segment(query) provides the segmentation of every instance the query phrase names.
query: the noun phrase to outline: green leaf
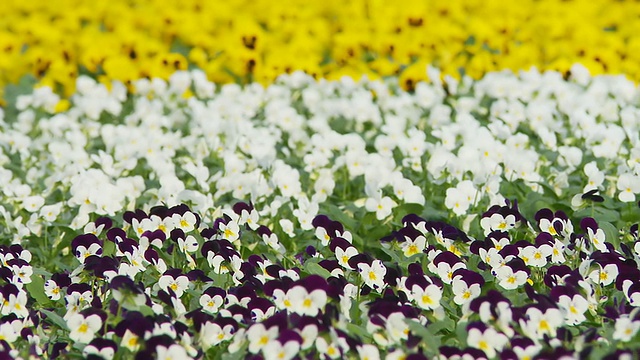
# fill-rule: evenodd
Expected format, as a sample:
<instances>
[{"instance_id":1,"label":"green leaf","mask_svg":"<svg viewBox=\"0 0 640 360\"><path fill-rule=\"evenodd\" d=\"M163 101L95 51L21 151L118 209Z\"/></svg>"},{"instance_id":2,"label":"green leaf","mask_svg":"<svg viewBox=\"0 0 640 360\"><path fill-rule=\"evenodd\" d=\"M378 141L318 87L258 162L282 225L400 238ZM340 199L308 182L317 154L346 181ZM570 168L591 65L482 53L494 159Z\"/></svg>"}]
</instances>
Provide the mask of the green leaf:
<instances>
[{"instance_id":1,"label":"green leaf","mask_svg":"<svg viewBox=\"0 0 640 360\"><path fill-rule=\"evenodd\" d=\"M41 273L43 270L39 269L34 269L34 274L31 278L31 282L25 285L28 293L36 302L40 306L45 307L49 305L51 301L46 295L44 289L44 279L40 276L35 274L36 270Z\"/></svg>"},{"instance_id":2,"label":"green leaf","mask_svg":"<svg viewBox=\"0 0 640 360\"><path fill-rule=\"evenodd\" d=\"M382 246L381 245L380 250L389 256L393 262L397 263L401 263L403 262L399 255L398 255L400 252L385 248L386 247Z\"/></svg>"},{"instance_id":3,"label":"green leaf","mask_svg":"<svg viewBox=\"0 0 640 360\"><path fill-rule=\"evenodd\" d=\"M372 338L372 334L371 334L364 328L353 323L347 323L346 328L347 326L347 329L350 334L354 334L360 337L361 340L365 340L370 339Z\"/></svg>"},{"instance_id":4,"label":"green leaf","mask_svg":"<svg viewBox=\"0 0 640 360\"><path fill-rule=\"evenodd\" d=\"M356 220L350 217L344 213L341 209L334 205L325 203L326 207L327 215L331 219L335 221L339 221L345 228L345 230L351 230L355 229L357 225Z\"/></svg>"},{"instance_id":5,"label":"green leaf","mask_svg":"<svg viewBox=\"0 0 640 360\"><path fill-rule=\"evenodd\" d=\"M574 216L578 218L593 217L598 223L603 222L616 222L620 219L620 215L618 211L598 207L593 209L589 207L575 212Z\"/></svg>"},{"instance_id":6,"label":"green leaf","mask_svg":"<svg viewBox=\"0 0 640 360\"><path fill-rule=\"evenodd\" d=\"M103 246L103 256L110 256L115 254L117 252L115 251L116 245L112 241L106 240L108 241L104 241Z\"/></svg>"},{"instance_id":7,"label":"green leaf","mask_svg":"<svg viewBox=\"0 0 640 360\"><path fill-rule=\"evenodd\" d=\"M245 358L247 352L246 349L242 348L237 351L233 353L226 351L222 354L221 359L224 360L239 360ZM213 349L217 351L221 350L219 349L214 347Z\"/></svg>"},{"instance_id":8,"label":"green leaf","mask_svg":"<svg viewBox=\"0 0 640 360\"><path fill-rule=\"evenodd\" d=\"M420 216L424 210L424 206L420 204L414 203L406 203L396 207L393 211L394 217L399 224L403 217L409 214L415 214Z\"/></svg>"},{"instance_id":9,"label":"green leaf","mask_svg":"<svg viewBox=\"0 0 640 360\"><path fill-rule=\"evenodd\" d=\"M441 336L435 335L433 331L421 324L413 320L407 320L408 327L413 334L422 338L422 344L426 345L426 350L431 353L437 353L438 349L441 345Z\"/></svg>"},{"instance_id":10,"label":"green leaf","mask_svg":"<svg viewBox=\"0 0 640 360\"><path fill-rule=\"evenodd\" d=\"M450 331L455 328L455 323L452 318L446 317L442 320L439 320L439 321L428 324L428 328L431 332L435 334L443 330L445 330L445 332Z\"/></svg>"},{"instance_id":11,"label":"green leaf","mask_svg":"<svg viewBox=\"0 0 640 360\"><path fill-rule=\"evenodd\" d=\"M41 309L40 312L45 315L46 315L46 319L43 319L46 321L54 325L55 325L64 330L69 331L69 329L66 322L61 316L54 312L45 309Z\"/></svg>"},{"instance_id":12,"label":"green leaf","mask_svg":"<svg viewBox=\"0 0 640 360\"><path fill-rule=\"evenodd\" d=\"M457 339L460 343L460 346L466 345L467 341L467 331L466 327L467 323L459 322L456 326L456 331Z\"/></svg>"},{"instance_id":13,"label":"green leaf","mask_svg":"<svg viewBox=\"0 0 640 360\"><path fill-rule=\"evenodd\" d=\"M304 267L307 273L312 274L319 275L326 279L327 278L331 277L331 273L317 263L312 260L307 260L309 261L305 262Z\"/></svg>"},{"instance_id":14,"label":"green leaf","mask_svg":"<svg viewBox=\"0 0 640 360\"><path fill-rule=\"evenodd\" d=\"M614 245L616 249L619 249L620 243L620 238L618 230L614 225L610 223L605 221L602 221L598 223L599 228L603 229L605 236L606 241Z\"/></svg>"}]
</instances>

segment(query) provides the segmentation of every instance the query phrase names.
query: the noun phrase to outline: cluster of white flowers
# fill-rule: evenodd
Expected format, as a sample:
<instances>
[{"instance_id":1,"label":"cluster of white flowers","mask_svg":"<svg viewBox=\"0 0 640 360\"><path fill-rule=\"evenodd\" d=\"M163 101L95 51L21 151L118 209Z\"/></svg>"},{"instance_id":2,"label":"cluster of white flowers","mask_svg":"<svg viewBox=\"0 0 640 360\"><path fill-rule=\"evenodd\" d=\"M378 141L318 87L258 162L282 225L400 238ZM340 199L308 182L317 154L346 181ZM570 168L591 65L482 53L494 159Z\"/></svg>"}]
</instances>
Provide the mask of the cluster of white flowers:
<instances>
[{"instance_id":1,"label":"cluster of white flowers","mask_svg":"<svg viewBox=\"0 0 640 360\"><path fill-rule=\"evenodd\" d=\"M316 80L301 72L281 76L272 86L227 84L218 88L199 71L177 72L168 81L143 79L133 83L134 93L128 97L125 85L115 82L108 87L81 75L69 111L54 113L59 98L47 87L17 98L17 117L0 121L0 179L3 184L1 214L15 241L29 234L41 235L43 227L62 219L78 230L89 222L88 213L112 215L119 211L150 207L162 203L170 206L185 202L205 215L222 199L250 200L267 216L287 207L299 222L282 224L292 234L292 227L307 230L320 205L336 197L365 208L380 220L386 219L395 207L407 203L424 204L434 198L459 217L475 206L504 203L499 189L504 182L521 181L533 191L543 191L541 184L549 184L558 195L574 195L594 188L624 202L632 202L640 192L640 115L637 86L622 76L590 76L577 64L571 72L580 75L566 80L558 72L523 71L517 74L507 71L490 73L481 80L442 78L435 68L427 68L432 83L420 82L413 93L404 92L392 81L344 78L339 81ZM183 96L189 88L194 96Z\"/></svg>"}]
</instances>

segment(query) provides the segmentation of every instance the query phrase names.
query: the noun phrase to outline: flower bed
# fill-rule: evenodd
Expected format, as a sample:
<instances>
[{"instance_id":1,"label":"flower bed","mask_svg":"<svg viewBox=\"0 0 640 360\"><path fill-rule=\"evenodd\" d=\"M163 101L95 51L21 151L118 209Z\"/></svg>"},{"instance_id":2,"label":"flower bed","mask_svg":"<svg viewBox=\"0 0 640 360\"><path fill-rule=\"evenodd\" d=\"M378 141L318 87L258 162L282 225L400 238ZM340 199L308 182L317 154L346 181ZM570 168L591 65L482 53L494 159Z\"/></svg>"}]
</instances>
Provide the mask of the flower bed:
<instances>
[{"instance_id":1,"label":"flower bed","mask_svg":"<svg viewBox=\"0 0 640 360\"><path fill-rule=\"evenodd\" d=\"M639 66L640 58L637 23L640 7L629 1L590 1L526 0L506 3L499 0L471 1L409 1L391 2L367 0L353 0L346 7L343 1L331 0L311 3L299 0L275 3L271 1L208 1L192 0L173 2L163 0L92 2L77 0L4 0L0 6L0 12L7 14L0 23L0 87L17 81L27 73L37 77L40 83L59 90L67 96L72 95L77 75L89 74L103 78L105 83L115 80L130 82L142 77L167 79L175 71L197 66L216 82L258 82L269 84L281 73L299 70L321 77L338 79L343 75L358 77L365 73L371 77L395 75L402 70L401 84L410 88L419 80L425 79L424 66L435 63L446 74L459 77L461 71L477 79L487 72L504 69L521 70L532 66L566 72L574 62L583 63L593 74L622 73L636 80L640 78Z\"/></svg>"},{"instance_id":2,"label":"flower bed","mask_svg":"<svg viewBox=\"0 0 640 360\"><path fill-rule=\"evenodd\" d=\"M107 87L86 76L80 76L68 104L46 86L18 96L4 112L0 135L3 191L0 209L2 273L0 338L5 351L17 356L132 358L229 358L358 357L520 358L637 356L640 255L638 240L640 161L638 93L635 84L621 76L590 76L586 68L575 64L568 79L553 71L492 72L479 80L443 76L434 68L427 69L431 82L418 82L411 93L402 89L396 80L317 80L300 72L284 75L267 87L257 84L215 86L202 71L176 72L166 81L141 79L127 86L115 80Z\"/></svg>"}]
</instances>

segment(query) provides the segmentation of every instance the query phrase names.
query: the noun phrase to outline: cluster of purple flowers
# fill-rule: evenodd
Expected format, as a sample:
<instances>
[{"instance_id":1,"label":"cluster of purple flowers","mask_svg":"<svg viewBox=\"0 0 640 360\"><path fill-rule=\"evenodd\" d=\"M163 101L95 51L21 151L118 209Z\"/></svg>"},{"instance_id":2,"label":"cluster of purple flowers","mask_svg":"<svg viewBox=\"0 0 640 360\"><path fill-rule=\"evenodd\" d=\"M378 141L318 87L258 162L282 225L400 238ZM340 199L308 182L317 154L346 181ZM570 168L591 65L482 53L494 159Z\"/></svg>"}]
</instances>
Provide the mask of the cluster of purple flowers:
<instances>
[{"instance_id":1,"label":"cluster of purple flowers","mask_svg":"<svg viewBox=\"0 0 640 360\"><path fill-rule=\"evenodd\" d=\"M638 224L617 239L609 239L593 218L581 218L578 233L571 219L563 211L538 210L532 223L525 219L514 202L501 206L493 206L478 221L485 234L476 239L455 226L409 214L402 219L402 227L379 239L366 239L365 248L343 224L321 214L312 220L316 235L300 253L290 254L276 232L258 222L258 214L251 203L239 203L207 225L185 205L124 213L122 228L106 217L97 218L87 229L92 231L75 237L69 244L76 265L52 274L34 272L30 265L31 253L20 246L0 247L1 307L0 337L2 349L13 356L26 354L16 343L28 341L30 355L55 357L80 351L85 357L111 359L117 354L141 358L197 358L221 352L244 354L255 359L340 358L355 353L361 358L426 358L437 354L441 359L498 357L506 359L639 355L632 345L640 327L640 280ZM44 292L48 301L38 304L37 291ZM43 289L28 285L38 278Z\"/></svg>"}]
</instances>

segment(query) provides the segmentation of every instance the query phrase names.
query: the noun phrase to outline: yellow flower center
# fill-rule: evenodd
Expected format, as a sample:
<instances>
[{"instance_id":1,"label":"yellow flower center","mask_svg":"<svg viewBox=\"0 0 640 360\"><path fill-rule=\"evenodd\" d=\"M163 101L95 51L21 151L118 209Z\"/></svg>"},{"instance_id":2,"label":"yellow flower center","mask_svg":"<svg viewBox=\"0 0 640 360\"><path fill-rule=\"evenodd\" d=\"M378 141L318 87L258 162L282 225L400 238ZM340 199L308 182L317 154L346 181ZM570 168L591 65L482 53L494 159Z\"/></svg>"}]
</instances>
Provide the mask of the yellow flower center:
<instances>
[{"instance_id":1,"label":"yellow flower center","mask_svg":"<svg viewBox=\"0 0 640 360\"><path fill-rule=\"evenodd\" d=\"M86 323L82 323L78 329L78 332L82 333L86 333L87 332L89 327L88 326Z\"/></svg>"}]
</instances>

